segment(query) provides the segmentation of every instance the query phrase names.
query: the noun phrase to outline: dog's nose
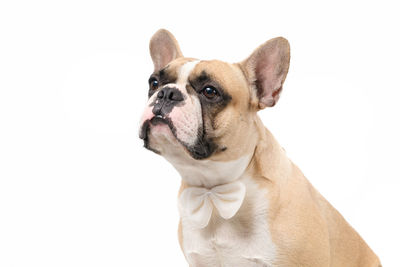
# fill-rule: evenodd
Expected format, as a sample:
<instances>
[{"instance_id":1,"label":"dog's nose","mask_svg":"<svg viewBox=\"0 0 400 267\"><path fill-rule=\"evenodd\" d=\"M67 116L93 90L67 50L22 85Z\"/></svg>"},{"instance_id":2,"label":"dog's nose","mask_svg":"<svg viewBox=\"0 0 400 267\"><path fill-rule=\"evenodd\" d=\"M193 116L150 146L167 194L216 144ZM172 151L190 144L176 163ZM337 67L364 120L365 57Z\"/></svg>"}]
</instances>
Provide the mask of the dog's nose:
<instances>
[{"instance_id":1,"label":"dog's nose","mask_svg":"<svg viewBox=\"0 0 400 267\"><path fill-rule=\"evenodd\" d=\"M182 93L177 88L171 87L165 87L160 90L157 94L157 99L154 106L152 111L155 116L160 115L164 117L166 115L172 111L173 107L184 100L184 97Z\"/></svg>"},{"instance_id":2,"label":"dog's nose","mask_svg":"<svg viewBox=\"0 0 400 267\"><path fill-rule=\"evenodd\" d=\"M176 88L170 87L166 87L157 93L157 98L161 100L162 99L172 101L183 101L184 99L182 93Z\"/></svg>"}]
</instances>

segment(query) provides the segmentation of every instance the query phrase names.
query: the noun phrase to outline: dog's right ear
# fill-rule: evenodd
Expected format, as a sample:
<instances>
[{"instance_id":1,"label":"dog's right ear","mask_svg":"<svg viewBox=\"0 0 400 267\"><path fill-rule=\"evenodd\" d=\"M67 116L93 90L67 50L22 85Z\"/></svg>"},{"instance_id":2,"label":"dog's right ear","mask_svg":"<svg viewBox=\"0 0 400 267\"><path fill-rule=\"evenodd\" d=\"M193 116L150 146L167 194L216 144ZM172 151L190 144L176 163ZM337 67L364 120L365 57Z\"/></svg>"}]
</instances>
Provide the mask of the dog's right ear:
<instances>
[{"instance_id":1,"label":"dog's right ear","mask_svg":"<svg viewBox=\"0 0 400 267\"><path fill-rule=\"evenodd\" d=\"M258 47L247 59L240 63L253 88L253 92L255 92L257 96L258 108L261 109L274 106L278 100L288 71L290 60L290 47L288 42L285 38L279 37L270 40Z\"/></svg>"},{"instance_id":2,"label":"dog's right ear","mask_svg":"<svg viewBox=\"0 0 400 267\"><path fill-rule=\"evenodd\" d=\"M155 71L159 70L165 67L167 64L175 59L183 56L177 41L173 35L168 31L164 29L159 29L153 36L150 41L150 52L153 62Z\"/></svg>"}]
</instances>

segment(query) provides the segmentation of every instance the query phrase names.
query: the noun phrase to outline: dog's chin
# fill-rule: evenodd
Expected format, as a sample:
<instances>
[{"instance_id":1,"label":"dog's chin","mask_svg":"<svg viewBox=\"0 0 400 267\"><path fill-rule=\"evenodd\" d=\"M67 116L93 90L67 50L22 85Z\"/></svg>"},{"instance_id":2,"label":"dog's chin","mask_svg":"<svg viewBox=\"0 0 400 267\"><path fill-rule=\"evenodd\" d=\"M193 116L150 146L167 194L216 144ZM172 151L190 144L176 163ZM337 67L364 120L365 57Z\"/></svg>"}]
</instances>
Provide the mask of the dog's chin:
<instances>
[{"instance_id":1,"label":"dog's chin","mask_svg":"<svg viewBox=\"0 0 400 267\"><path fill-rule=\"evenodd\" d=\"M176 139L175 135L172 133L173 129L172 123L167 119L159 117L154 117L150 120L147 120L142 124L139 137L144 141L144 147L158 154L164 154L161 152L164 152L166 147L171 145L169 144L179 145L179 143Z\"/></svg>"},{"instance_id":2,"label":"dog's chin","mask_svg":"<svg viewBox=\"0 0 400 267\"><path fill-rule=\"evenodd\" d=\"M199 129L199 131L197 140L194 145L190 145L179 139L176 134L176 129L172 121L167 118L153 117L152 119L144 122L140 131L140 137L144 142L144 147L154 152L163 156L174 155L180 155L185 154L191 158L198 160L209 158L213 153L215 149L213 143L204 139Z\"/></svg>"}]
</instances>

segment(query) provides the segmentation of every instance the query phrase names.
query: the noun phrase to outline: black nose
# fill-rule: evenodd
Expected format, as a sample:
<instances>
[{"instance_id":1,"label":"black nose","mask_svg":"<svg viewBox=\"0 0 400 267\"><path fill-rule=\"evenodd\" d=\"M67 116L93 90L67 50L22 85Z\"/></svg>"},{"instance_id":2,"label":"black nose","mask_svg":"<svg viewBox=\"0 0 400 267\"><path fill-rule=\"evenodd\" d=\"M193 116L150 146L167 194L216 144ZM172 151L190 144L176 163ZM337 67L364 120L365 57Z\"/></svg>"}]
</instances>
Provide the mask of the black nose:
<instances>
[{"instance_id":1,"label":"black nose","mask_svg":"<svg viewBox=\"0 0 400 267\"><path fill-rule=\"evenodd\" d=\"M152 111L156 116L159 115L163 116L163 117L172 111L173 107L177 105L184 100L184 97L182 93L177 88L171 87L165 87L160 90L157 94L157 98L156 100Z\"/></svg>"},{"instance_id":2,"label":"black nose","mask_svg":"<svg viewBox=\"0 0 400 267\"><path fill-rule=\"evenodd\" d=\"M161 99L169 101L183 101L184 99L182 93L176 88L166 87L157 93L157 98L161 100Z\"/></svg>"}]
</instances>

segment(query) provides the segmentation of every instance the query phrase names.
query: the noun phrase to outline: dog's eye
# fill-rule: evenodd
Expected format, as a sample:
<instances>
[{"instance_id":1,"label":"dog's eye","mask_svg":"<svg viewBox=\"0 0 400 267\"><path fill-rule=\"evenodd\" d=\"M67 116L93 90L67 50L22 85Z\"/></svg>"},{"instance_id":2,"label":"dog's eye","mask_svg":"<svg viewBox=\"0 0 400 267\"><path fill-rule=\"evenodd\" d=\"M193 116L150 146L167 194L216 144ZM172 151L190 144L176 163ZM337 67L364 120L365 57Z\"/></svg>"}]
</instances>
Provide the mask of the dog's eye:
<instances>
[{"instance_id":1,"label":"dog's eye","mask_svg":"<svg viewBox=\"0 0 400 267\"><path fill-rule=\"evenodd\" d=\"M214 87L210 86L206 86L208 87L203 88L203 90L201 91L204 96L208 99L212 100L219 96L219 93Z\"/></svg>"},{"instance_id":2,"label":"dog's eye","mask_svg":"<svg viewBox=\"0 0 400 267\"><path fill-rule=\"evenodd\" d=\"M160 83L156 80L158 79L153 78L152 77L149 81L150 90L156 90L158 88L159 84Z\"/></svg>"}]
</instances>

